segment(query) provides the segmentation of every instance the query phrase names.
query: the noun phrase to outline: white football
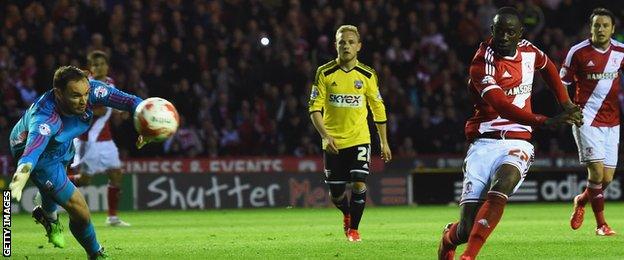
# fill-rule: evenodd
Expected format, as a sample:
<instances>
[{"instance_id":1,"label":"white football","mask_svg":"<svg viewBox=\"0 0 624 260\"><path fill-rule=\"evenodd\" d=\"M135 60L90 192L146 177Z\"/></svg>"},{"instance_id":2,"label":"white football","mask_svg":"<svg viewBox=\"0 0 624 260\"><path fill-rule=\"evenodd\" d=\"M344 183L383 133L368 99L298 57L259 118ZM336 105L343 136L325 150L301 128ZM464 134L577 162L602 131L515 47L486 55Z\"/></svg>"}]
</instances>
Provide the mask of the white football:
<instances>
[{"instance_id":1,"label":"white football","mask_svg":"<svg viewBox=\"0 0 624 260\"><path fill-rule=\"evenodd\" d=\"M168 101L162 98L154 97L143 100L137 107L134 114L134 125L137 132L147 138L149 138L155 141L163 141L171 136L176 132L179 125L179 116L175 107Z\"/></svg>"}]
</instances>

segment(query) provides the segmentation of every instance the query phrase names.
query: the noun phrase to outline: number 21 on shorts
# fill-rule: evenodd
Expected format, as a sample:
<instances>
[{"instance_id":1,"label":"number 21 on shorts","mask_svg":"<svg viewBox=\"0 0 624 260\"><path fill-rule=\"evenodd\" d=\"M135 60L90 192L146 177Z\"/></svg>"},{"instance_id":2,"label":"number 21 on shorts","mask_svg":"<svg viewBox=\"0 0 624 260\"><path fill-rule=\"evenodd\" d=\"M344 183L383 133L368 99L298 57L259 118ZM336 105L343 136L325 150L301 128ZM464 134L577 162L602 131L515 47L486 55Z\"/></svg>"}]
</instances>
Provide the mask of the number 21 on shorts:
<instances>
[{"instance_id":1,"label":"number 21 on shorts","mask_svg":"<svg viewBox=\"0 0 624 260\"><path fill-rule=\"evenodd\" d=\"M366 146L358 146L358 153L357 160L362 161L368 162L370 159L370 149Z\"/></svg>"}]
</instances>

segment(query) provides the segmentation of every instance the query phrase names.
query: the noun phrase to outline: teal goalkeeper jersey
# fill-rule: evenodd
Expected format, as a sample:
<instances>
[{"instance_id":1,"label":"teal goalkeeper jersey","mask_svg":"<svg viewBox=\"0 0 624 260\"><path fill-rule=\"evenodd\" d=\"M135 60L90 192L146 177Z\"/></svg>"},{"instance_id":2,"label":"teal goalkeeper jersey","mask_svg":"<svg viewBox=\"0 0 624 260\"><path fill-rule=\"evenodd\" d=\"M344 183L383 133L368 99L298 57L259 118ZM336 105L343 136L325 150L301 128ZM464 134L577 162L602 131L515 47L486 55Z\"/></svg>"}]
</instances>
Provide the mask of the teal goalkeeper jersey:
<instances>
[{"instance_id":1,"label":"teal goalkeeper jersey","mask_svg":"<svg viewBox=\"0 0 624 260\"><path fill-rule=\"evenodd\" d=\"M143 100L139 97L125 93L100 81L89 80L90 87L87 108L84 114L67 116L61 114L58 110L53 91L49 90L27 109L25 113L12 130L10 137L10 146L13 156L19 159L18 164L31 163L35 169L53 163L61 162L66 165L73 159L74 151L72 140L87 130L93 118L92 106L101 105L133 113L137 105Z\"/></svg>"}]
</instances>

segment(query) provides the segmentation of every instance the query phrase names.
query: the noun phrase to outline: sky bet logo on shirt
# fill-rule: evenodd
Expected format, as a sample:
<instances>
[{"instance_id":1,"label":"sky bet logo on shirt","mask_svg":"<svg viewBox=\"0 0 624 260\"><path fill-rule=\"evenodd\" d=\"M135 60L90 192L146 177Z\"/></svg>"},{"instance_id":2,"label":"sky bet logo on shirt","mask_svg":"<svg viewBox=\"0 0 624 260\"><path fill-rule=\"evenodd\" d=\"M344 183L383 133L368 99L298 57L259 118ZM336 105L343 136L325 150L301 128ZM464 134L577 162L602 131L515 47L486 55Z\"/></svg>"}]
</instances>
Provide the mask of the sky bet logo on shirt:
<instances>
[{"instance_id":1,"label":"sky bet logo on shirt","mask_svg":"<svg viewBox=\"0 0 624 260\"><path fill-rule=\"evenodd\" d=\"M329 104L335 107L349 107L358 108L363 106L363 95L359 94L330 94L329 97Z\"/></svg>"}]
</instances>

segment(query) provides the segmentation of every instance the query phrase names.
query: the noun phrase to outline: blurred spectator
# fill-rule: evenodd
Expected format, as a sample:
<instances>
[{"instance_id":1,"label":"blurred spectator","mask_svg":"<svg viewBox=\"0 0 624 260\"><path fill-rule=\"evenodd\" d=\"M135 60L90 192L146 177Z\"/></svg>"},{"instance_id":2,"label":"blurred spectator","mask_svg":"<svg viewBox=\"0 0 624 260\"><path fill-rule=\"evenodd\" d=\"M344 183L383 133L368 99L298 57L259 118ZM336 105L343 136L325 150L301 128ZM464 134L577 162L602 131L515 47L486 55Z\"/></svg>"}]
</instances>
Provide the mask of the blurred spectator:
<instances>
[{"instance_id":1,"label":"blurred spectator","mask_svg":"<svg viewBox=\"0 0 624 260\"><path fill-rule=\"evenodd\" d=\"M12 125L9 125L8 121L5 116L0 116L0 155L5 155L10 154L9 147L9 141L10 133L12 129Z\"/></svg>"},{"instance_id":2,"label":"blurred spectator","mask_svg":"<svg viewBox=\"0 0 624 260\"><path fill-rule=\"evenodd\" d=\"M180 118L180 125L177 131L174 136L167 140L164 144L164 148L165 154L172 156L185 157L194 157L200 155L203 151L203 146L202 142L199 137L198 131L194 125L188 124L185 121L183 115Z\"/></svg>"}]
</instances>

